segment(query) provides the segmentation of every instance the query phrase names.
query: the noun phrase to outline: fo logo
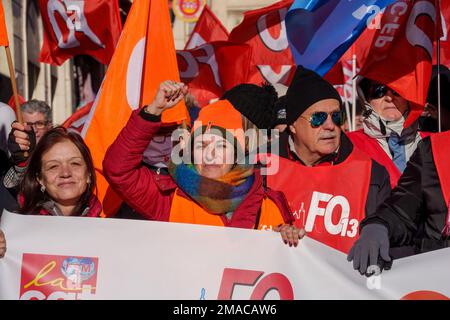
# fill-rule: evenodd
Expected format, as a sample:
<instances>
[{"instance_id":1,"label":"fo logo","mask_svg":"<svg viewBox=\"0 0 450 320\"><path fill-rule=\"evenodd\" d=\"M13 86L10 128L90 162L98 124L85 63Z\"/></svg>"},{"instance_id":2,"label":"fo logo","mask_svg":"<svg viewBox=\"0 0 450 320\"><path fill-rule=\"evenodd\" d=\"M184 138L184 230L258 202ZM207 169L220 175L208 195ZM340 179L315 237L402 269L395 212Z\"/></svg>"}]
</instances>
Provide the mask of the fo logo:
<instances>
[{"instance_id":1,"label":"fo logo","mask_svg":"<svg viewBox=\"0 0 450 320\"><path fill-rule=\"evenodd\" d=\"M20 296L20 300L70 300L89 299L95 294L96 289L98 262L98 258L48 255L32 254L24 253L22 261L21 275Z\"/></svg>"},{"instance_id":2,"label":"fo logo","mask_svg":"<svg viewBox=\"0 0 450 320\"><path fill-rule=\"evenodd\" d=\"M264 300L271 291L275 291L278 293L280 300L294 300L294 294L292 286L288 278L284 275L280 273L274 273L266 274L262 271L238 269L229 268L225 268L223 272L222 279L218 295L218 300L231 300L235 296L234 292L236 287L247 287L250 291L250 295L245 297L241 297L237 299Z\"/></svg>"},{"instance_id":3,"label":"fo logo","mask_svg":"<svg viewBox=\"0 0 450 320\"><path fill-rule=\"evenodd\" d=\"M350 205L348 200L343 196L338 195L334 196L330 194L318 192L314 191L312 196L305 227L306 232L311 232L316 223L317 217L322 216L324 227L327 232L332 235L338 235L345 237L354 238L357 234L359 223L357 219L350 219Z\"/></svg>"}]
</instances>

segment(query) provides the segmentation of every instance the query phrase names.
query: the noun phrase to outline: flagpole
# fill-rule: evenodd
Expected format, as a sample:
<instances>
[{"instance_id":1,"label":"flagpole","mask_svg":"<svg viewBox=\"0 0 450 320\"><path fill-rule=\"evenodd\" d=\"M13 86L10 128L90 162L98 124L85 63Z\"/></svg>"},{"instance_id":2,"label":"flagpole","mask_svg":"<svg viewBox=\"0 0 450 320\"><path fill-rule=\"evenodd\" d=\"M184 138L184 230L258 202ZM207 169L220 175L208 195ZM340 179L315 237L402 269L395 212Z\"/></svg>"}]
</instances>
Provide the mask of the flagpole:
<instances>
[{"instance_id":1,"label":"flagpole","mask_svg":"<svg viewBox=\"0 0 450 320\"><path fill-rule=\"evenodd\" d=\"M440 30L438 30L437 33L437 80L438 86L437 84L438 106L438 132L441 132L441 85L440 78L441 80L440 69L441 52L440 47ZM440 10L440 1L438 0L438 6ZM441 16L441 12L439 11L438 13L440 17Z\"/></svg>"},{"instance_id":2,"label":"flagpole","mask_svg":"<svg viewBox=\"0 0 450 320\"><path fill-rule=\"evenodd\" d=\"M356 129L356 54L353 54L352 57L352 131L355 131Z\"/></svg>"},{"instance_id":3,"label":"flagpole","mask_svg":"<svg viewBox=\"0 0 450 320\"><path fill-rule=\"evenodd\" d=\"M346 92L345 84L344 83L343 88L344 100L345 108L347 116L348 122L348 127L350 132L354 131L353 127L352 122L349 105L348 100L348 98Z\"/></svg>"},{"instance_id":4,"label":"flagpole","mask_svg":"<svg viewBox=\"0 0 450 320\"><path fill-rule=\"evenodd\" d=\"M9 70L10 78L12 86L15 105L16 117L19 123L23 123L22 112L21 113L19 98L17 89L17 85L15 75L13 62L11 52L9 46L5 46L5 48Z\"/></svg>"}]
</instances>

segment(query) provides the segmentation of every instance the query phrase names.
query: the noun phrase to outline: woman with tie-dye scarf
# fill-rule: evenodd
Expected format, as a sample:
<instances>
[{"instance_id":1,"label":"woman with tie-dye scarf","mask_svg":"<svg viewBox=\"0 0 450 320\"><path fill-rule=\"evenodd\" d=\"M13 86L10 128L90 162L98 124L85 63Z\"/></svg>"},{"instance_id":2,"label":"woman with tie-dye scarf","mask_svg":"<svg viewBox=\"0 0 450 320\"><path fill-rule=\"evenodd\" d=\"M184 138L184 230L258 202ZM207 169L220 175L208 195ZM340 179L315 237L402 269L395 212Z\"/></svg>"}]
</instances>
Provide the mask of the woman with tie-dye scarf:
<instances>
[{"instance_id":1,"label":"woman with tie-dye scarf","mask_svg":"<svg viewBox=\"0 0 450 320\"><path fill-rule=\"evenodd\" d=\"M149 142L161 126L161 113L177 104L187 92L187 88L182 82L166 81L161 84L154 100L150 105L133 112L127 124L107 152L103 163L104 173L113 189L135 210L150 220L279 231L285 244L297 246L299 240L305 235L305 231L292 226L293 217L283 194L266 188L259 168L249 162L248 155L251 150L243 132L250 122L234 108L229 100L224 99L203 108L200 113L189 138L185 138L178 154L173 152L166 174L164 170L152 171L141 163L143 154ZM261 88L263 97L265 89Z\"/></svg>"}]
</instances>

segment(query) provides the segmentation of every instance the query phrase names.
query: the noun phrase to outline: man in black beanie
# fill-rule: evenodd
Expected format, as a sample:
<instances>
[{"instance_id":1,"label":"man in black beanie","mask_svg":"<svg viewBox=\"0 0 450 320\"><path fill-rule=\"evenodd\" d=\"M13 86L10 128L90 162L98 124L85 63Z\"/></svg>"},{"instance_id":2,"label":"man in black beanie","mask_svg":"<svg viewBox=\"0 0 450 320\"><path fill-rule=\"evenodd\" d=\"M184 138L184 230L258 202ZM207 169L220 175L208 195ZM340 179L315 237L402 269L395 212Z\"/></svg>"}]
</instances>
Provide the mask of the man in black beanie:
<instances>
[{"instance_id":1,"label":"man in black beanie","mask_svg":"<svg viewBox=\"0 0 450 320\"><path fill-rule=\"evenodd\" d=\"M304 227L309 236L347 254L358 237L359 224L365 217L374 213L377 207L390 193L389 175L386 170L352 145L341 129L344 122L344 115L341 98L334 87L314 72L299 66L286 95L286 117L289 136L285 145L280 145L280 157L278 173L268 177L268 187L284 192L297 219L295 223L296 227Z\"/></svg>"}]
</instances>

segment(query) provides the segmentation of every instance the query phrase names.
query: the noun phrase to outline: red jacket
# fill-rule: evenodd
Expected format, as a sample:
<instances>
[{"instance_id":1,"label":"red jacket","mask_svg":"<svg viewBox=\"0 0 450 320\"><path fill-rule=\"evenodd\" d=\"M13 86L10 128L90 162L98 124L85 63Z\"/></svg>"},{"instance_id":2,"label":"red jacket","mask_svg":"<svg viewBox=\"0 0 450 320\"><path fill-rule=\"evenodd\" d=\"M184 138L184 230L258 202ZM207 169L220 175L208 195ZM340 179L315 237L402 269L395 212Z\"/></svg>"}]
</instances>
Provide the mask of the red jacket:
<instances>
[{"instance_id":1,"label":"red jacket","mask_svg":"<svg viewBox=\"0 0 450 320\"><path fill-rule=\"evenodd\" d=\"M80 216L87 217L99 217L102 210L102 206L100 202L96 196L92 195L89 201L89 205ZM49 200L41 207L39 211L39 215L50 216L58 216L62 215L62 214L53 201ZM24 198L22 192L18 197L20 206L23 206L24 202Z\"/></svg>"},{"instance_id":2,"label":"red jacket","mask_svg":"<svg viewBox=\"0 0 450 320\"><path fill-rule=\"evenodd\" d=\"M150 220L168 221L173 197L177 189L178 195L189 198L178 187L169 175L159 174L141 164L144 152L154 134L159 130L161 123L142 119L137 109L132 114L127 124L120 133L114 143L109 147L103 162L103 173L114 190L134 209ZM263 198L267 197L274 201L279 209L286 223L290 223L293 219L286 200L282 193L263 189L262 177L259 172L255 170L255 181L247 196L234 212L230 220L223 218L224 225L230 227L253 228L256 220L257 215L262 203Z\"/></svg>"}]
</instances>

